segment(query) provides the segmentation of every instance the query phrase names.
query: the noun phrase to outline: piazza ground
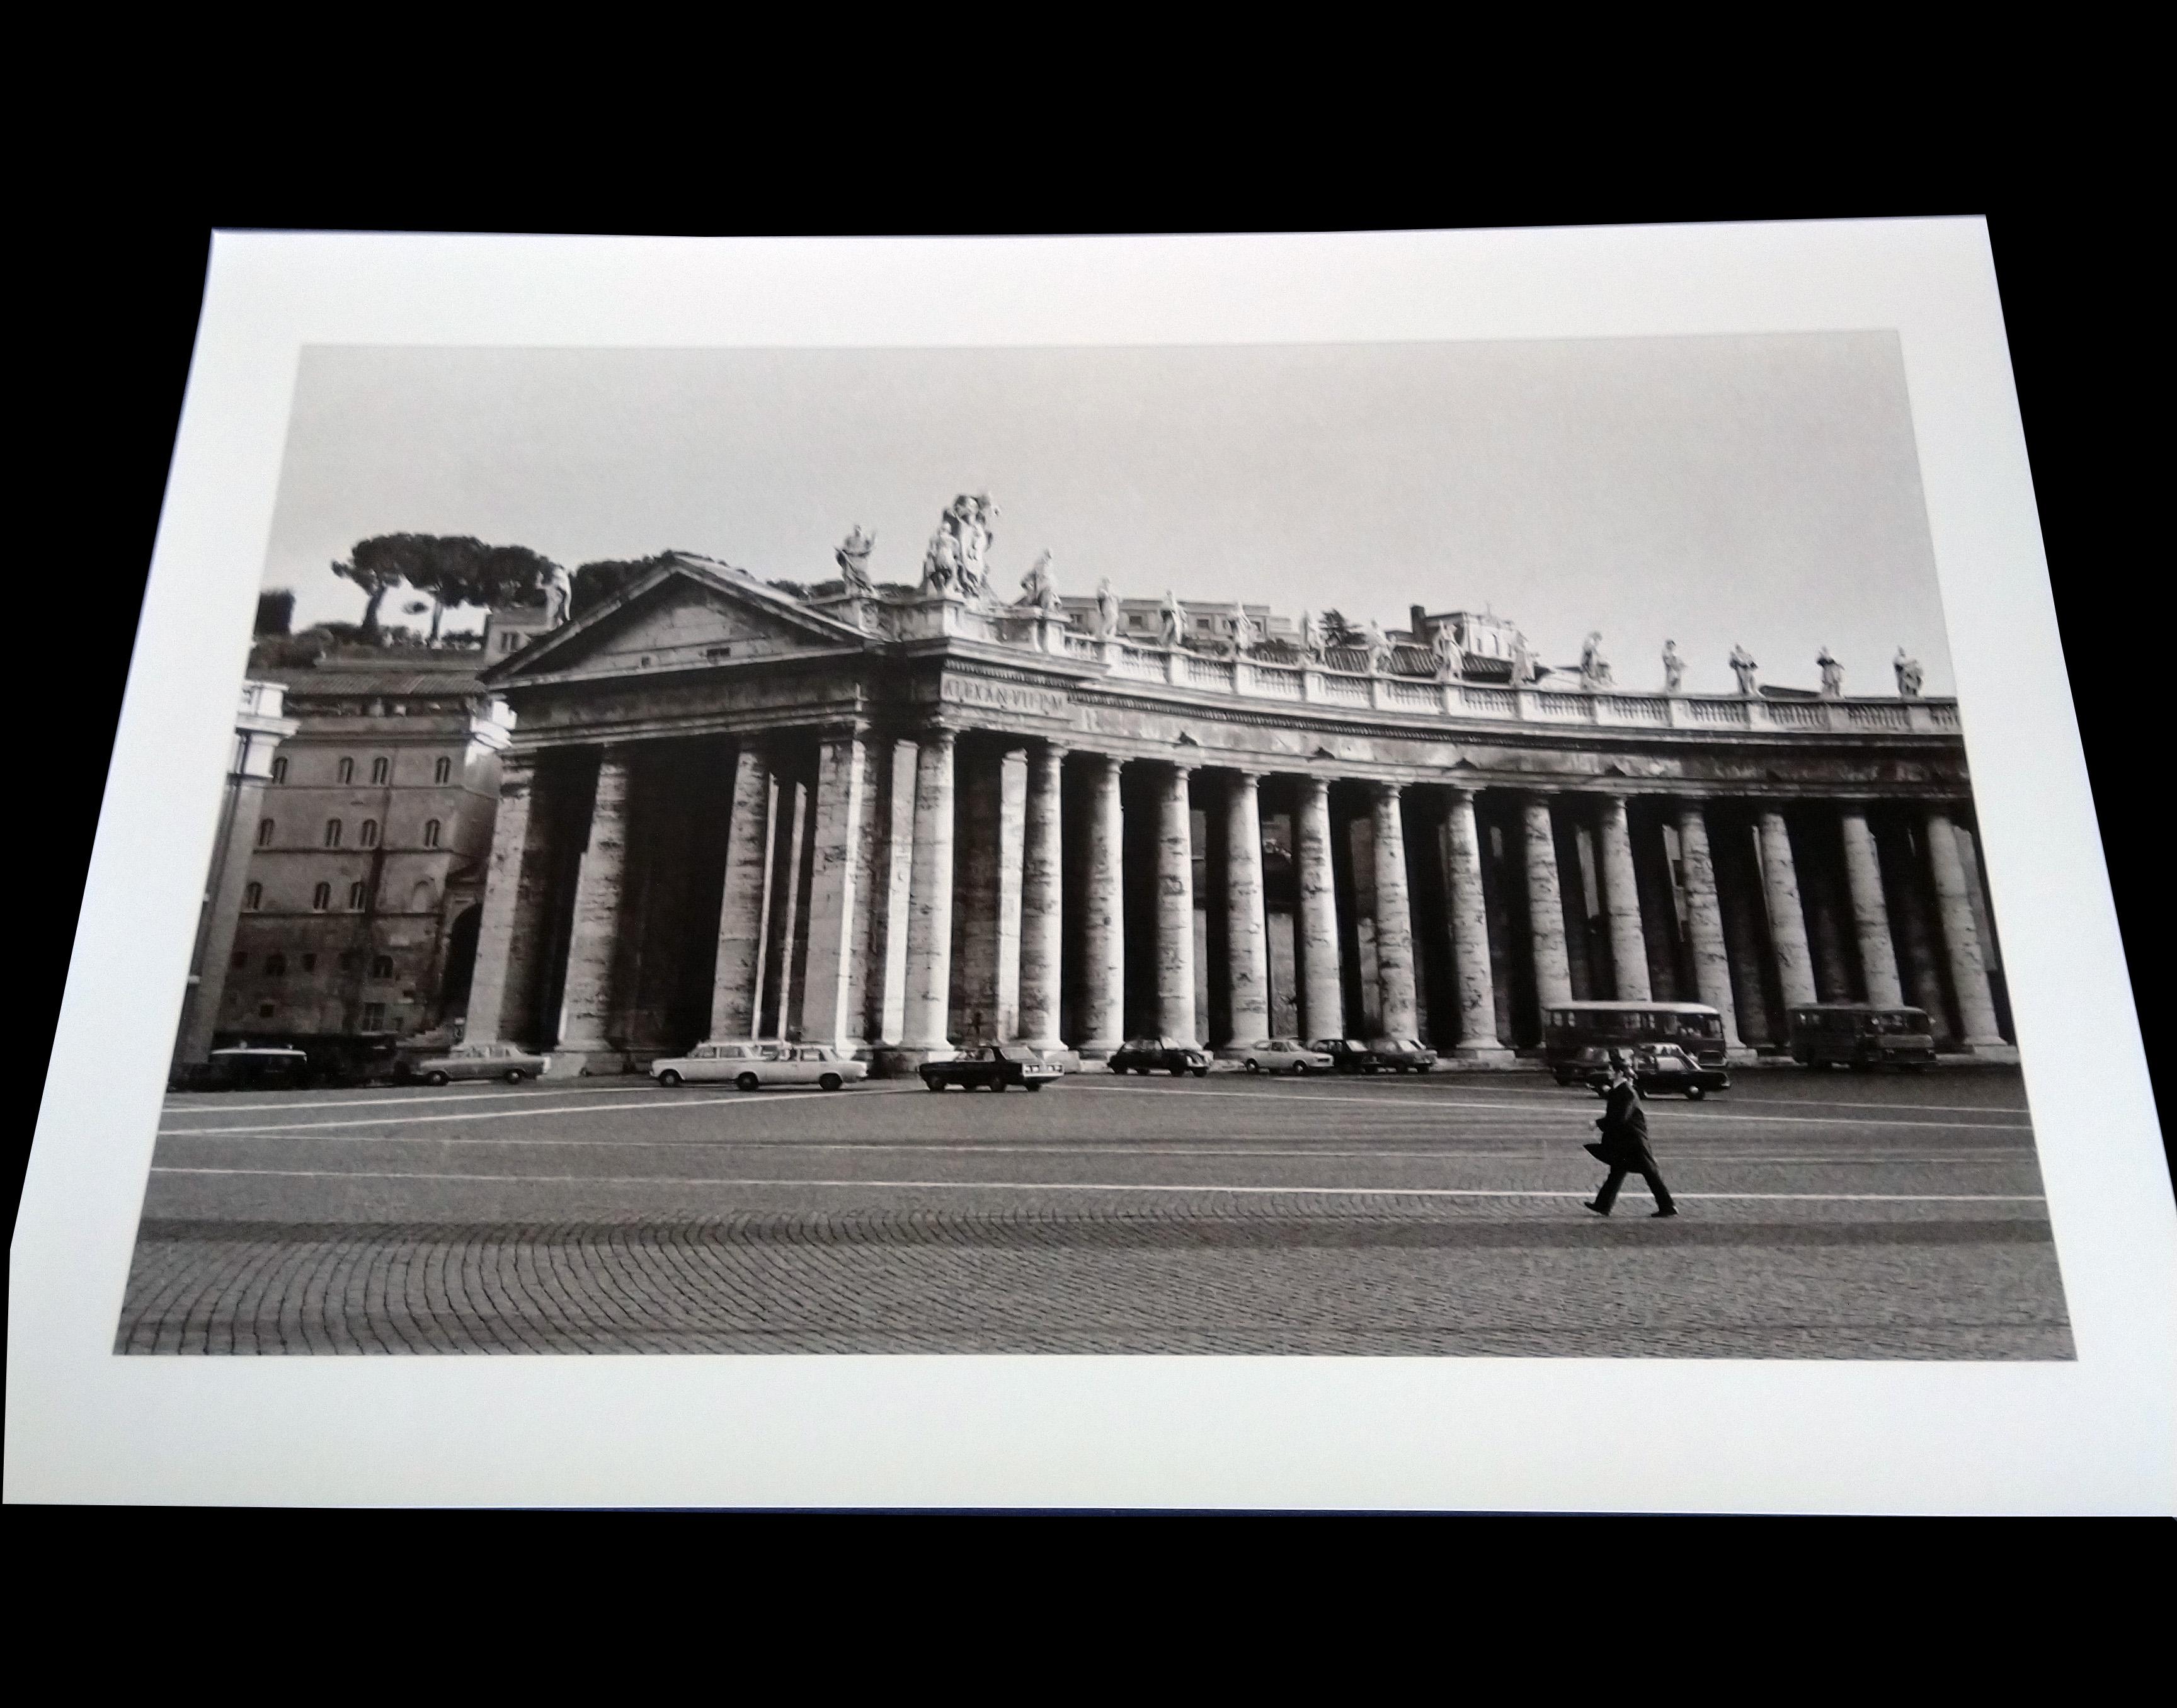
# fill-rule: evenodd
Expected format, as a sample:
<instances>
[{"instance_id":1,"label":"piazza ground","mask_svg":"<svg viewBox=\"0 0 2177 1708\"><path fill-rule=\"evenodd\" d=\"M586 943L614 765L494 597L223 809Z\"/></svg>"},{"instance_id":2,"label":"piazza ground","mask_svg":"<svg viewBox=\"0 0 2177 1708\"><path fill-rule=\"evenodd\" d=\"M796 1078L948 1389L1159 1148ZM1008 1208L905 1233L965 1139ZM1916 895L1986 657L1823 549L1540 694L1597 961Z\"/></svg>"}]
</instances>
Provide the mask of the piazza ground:
<instances>
[{"instance_id":1,"label":"piazza ground","mask_svg":"<svg viewBox=\"0 0 2177 1708\"><path fill-rule=\"evenodd\" d=\"M657 1088L639 1079L169 1099L116 1343L119 1352L1061 1353L1943 1359L2069 1359L2074 1352L2019 1074L1988 1067L1913 1078L1747 1071L1721 1098L1650 1102L1654 1145L1683 1214L1661 1222L1637 1179L1607 1222L1582 1209L1601 1172L1582 1151L1600 1102L1531 1072L1273 1083L1224 1072L1201 1081L1079 1074L1040 1094L942 1093L893 1080L838 1093Z\"/></svg>"}]
</instances>

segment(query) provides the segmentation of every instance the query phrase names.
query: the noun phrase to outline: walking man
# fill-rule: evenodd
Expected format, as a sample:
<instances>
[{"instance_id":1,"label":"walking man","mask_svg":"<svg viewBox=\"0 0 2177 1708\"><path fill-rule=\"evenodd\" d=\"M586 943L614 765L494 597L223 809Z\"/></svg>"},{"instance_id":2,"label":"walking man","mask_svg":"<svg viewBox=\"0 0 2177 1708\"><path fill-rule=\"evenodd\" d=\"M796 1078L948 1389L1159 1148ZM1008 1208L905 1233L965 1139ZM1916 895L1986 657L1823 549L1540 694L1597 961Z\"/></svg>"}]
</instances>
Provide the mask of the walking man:
<instances>
[{"instance_id":1,"label":"walking man","mask_svg":"<svg viewBox=\"0 0 2177 1708\"><path fill-rule=\"evenodd\" d=\"M1611 1078L1605 1094L1607 1100L1604 1115L1596 1121L1601 1138L1584 1147L1611 1170L1596 1198L1584 1207L1607 1218L1611 1213L1617 1196L1629 1172L1640 1174L1656 1203L1655 1218L1675 1217L1676 1207L1648 1144L1647 1125L1637 1085L1621 1050L1610 1052Z\"/></svg>"}]
</instances>

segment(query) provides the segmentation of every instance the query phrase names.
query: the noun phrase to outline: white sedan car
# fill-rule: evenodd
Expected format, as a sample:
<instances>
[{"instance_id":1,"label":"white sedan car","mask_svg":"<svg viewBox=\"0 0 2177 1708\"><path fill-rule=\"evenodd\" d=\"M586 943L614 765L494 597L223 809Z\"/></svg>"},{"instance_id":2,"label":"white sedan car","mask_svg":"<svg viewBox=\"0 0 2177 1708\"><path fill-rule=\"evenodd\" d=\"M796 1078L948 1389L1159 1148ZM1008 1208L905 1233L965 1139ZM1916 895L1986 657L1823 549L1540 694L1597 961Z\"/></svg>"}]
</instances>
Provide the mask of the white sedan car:
<instances>
[{"instance_id":1,"label":"white sedan car","mask_svg":"<svg viewBox=\"0 0 2177 1708\"><path fill-rule=\"evenodd\" d=\"M1284 1073L1302 1078L1310 1073L1333 1072L1336 1063L1332 1056L1296 1040L1275 1039L1262 1040L1252 1046L1243 1062L1249 1073Z\"/></svg>"},{"instance_id":2,"label":"white sedan car","mask_svg":"<svg viewBox=\"0 0 2177 1708\"><path fill-rule=\"evenodd\" d=\"M867 1077L866 1064L825 1045L768 1042L703 1043L680 1057L661 1057L651 1063L650 1074L662 1087L673 1088L685 1083L731 1082L745 1092L776 1085L814 1085L829 1092Z\"/></svg>"},{"instance_id":3,"label":"white sedan car","mask_svg":"<svg viewBox=\"0 0 2177 1708\"><path fill-rule=\"evenodd\" d=\"M516 1044L486 1043L457 1045L444 1054L417 1061L410 1071L412 1076L432 1086L442 1086L455 1079L466 1080L501 1078L514 1084L548 1072L553 1061L549 1055L525 1050Z\"/></svg>"}]
</instances>

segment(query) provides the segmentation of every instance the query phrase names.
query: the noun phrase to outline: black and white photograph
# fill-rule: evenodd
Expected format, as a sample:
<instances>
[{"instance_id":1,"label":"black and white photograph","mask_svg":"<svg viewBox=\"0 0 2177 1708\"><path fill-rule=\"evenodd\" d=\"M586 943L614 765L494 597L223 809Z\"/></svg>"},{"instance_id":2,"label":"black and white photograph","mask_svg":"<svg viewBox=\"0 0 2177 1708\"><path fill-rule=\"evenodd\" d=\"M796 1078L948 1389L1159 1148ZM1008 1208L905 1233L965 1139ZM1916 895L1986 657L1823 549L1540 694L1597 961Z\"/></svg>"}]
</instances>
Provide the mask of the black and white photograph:
<instances>
[{"instance_id":1,"label":"black and white photograph","mask_svg":"<svg viewBox=\"0 0 2177 1708\"><path fill-rule=\"evenodd\" d=\"M731 1480L769 1402L893 1454L835 1446L793 1489L963 1487L1003 1407L1041 1406L1018 1449L1121 1415L1097 1489L1141 1492L1208 1454L1213 1499L1263 1497L1207 1446L1157 1458L1133 1432L1209 1430L1210 1400L1124 1401L1127 1383L1194 1383L1274 1434L1281 1394L1469 1443L1441 1474L1549 1505L1575 1420L1671 1399L1678 1458L1757 1404L1792 1414L1771 1443L1749 1422L1727 1449L1820 1480L1801 1438L1836 1404L1836 1462L1882 1462L1884 1431L1965 1429L2007 1382L2051 1417L2108 1375L2109 1262L2160 1263L2148 1242L2090 1243L2082 1201L2146 1154L2134 1034L2114 1037L2107 1095L2082 1103L2077 1025L2102 1026L2103 874L2051 852L2092 820L2032 823L2077 739L2038 709L2062 672L1991 662L2041 619L2009 588L2039 550L2011 469L1961 436L1983 422L1971 226L1594 236L1723 307L1630 312L1636 285L1533 243L1493 259L1416 238L1232 240L1233 248L876 244L839 302L781 284L838 253L773 246L248 237L214 280L112 781L62 1028L24 1226L65 1228L62 1179L112 1181L95 1286L44 1292L90 1383L237 1442L317 1407L257 1471L293 1484L370 1415L408 1419L368 1451L428 1480L405 1434L441 1405L500 1405L603 1442L637 1414ZM63 1072L125 1009L95 1002L117 946L152 943L124 1012L157 1028L125 1094ZM666 1485L574 1448L558 1464L601 1466L569 1499L651 1499ZM1318 259L1363 308L1265 310ZM526 297L487 281L615 276L639 310L589 285ZM232 1446L191 1460L196 1488L253 1474ZM68 1385L18 1412L59 1443ZM453 1498L491 1500L519 1454Z\"/></svg>"}]
</instances>

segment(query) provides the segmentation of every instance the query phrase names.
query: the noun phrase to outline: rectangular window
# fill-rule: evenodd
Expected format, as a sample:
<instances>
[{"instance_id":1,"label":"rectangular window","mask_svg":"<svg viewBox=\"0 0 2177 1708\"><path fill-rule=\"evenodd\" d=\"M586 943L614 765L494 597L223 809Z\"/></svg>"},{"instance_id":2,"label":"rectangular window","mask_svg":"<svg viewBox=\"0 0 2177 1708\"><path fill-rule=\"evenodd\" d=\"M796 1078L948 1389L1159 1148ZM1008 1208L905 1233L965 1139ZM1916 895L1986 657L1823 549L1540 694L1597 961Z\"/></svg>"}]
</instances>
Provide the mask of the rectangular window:
<instances>
[{"instance_id":1,"label":"rectangular window","mask_svg":"<svg viewBox=\"0 0 2177 1708\"><path fill-rule=\"evenodd\" d=\"M366 1032L376 1032L385 1030L385 1009L384 1003L366 1003L363 1007L361 1029Z\"/></svg>"},{"instance_id":2,"label":"rectangular window","mask_svg":"<svg viewBox=\"0 0 2177 1708\"><path fill-rule=\"evenodd\" d=\"M285 756L274 758L271 768L271 781L276 783L284 783L286 778L288 762Z\"/></svg>"},{"instance_id":3,"label":"rectangular window","mask_svg":"<svg viewBox=\"0 0 2177 1708\"><path fill-rule=\"evenodd\" d=\"M434 767L434 782L440 784L445 783L450 779L451 762L450 758L441 757L436 761Z\"/></svg>"},{"instance_id":4,"label":"rectangular window","mask_svg":"<svg viewBox=\"0 0 2177 1708\"><path fill-rule=\"evenodd\" d=\"M367 887L365 882L359 881L352 884L349 890L347 907L351 911L359 911L364 909L367 899Z\"/></svg>"}]
</instances>

